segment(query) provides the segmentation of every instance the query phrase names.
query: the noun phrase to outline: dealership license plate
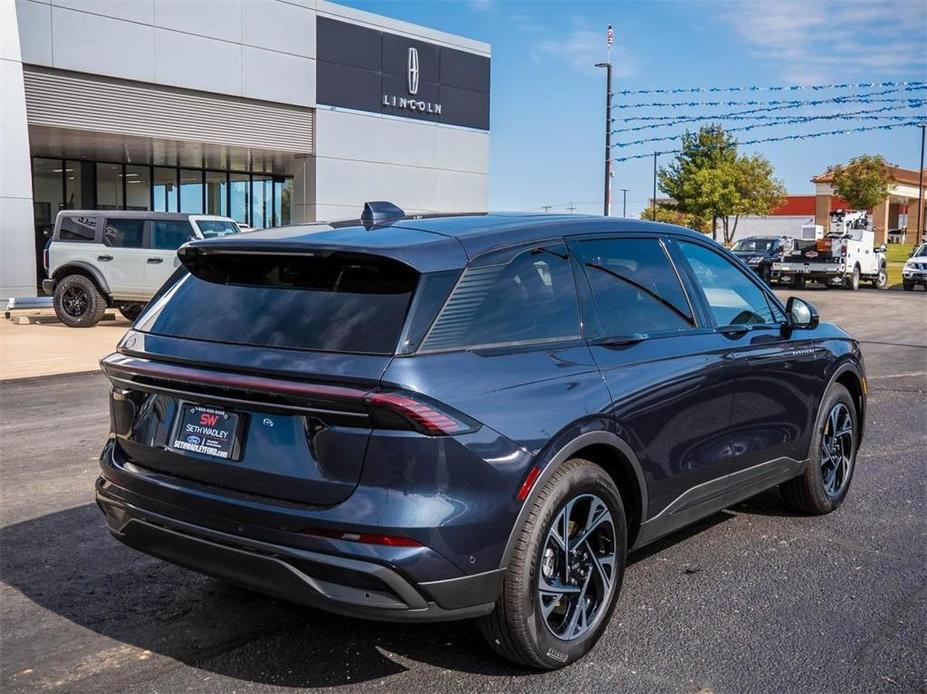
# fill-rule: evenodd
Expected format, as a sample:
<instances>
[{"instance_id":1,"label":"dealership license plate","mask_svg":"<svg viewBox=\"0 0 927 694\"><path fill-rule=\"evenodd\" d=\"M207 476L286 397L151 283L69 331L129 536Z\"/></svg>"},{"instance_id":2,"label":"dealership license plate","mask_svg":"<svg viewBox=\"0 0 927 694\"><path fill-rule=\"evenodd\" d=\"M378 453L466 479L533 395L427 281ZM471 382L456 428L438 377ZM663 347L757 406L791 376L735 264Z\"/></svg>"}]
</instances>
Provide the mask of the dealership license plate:
<instances>
[{"instance_id":1,"label":"dealership license plate","mask_svg":"<svg viewBox=\"0 0 927 694\"><path fill-rule=\"evenodd\" d=\"M215 407L187 404L181 404L178 425L175 430L173 448L227 460L233 459L238 433L239 415Z\"/></svg>"}]
</instances>

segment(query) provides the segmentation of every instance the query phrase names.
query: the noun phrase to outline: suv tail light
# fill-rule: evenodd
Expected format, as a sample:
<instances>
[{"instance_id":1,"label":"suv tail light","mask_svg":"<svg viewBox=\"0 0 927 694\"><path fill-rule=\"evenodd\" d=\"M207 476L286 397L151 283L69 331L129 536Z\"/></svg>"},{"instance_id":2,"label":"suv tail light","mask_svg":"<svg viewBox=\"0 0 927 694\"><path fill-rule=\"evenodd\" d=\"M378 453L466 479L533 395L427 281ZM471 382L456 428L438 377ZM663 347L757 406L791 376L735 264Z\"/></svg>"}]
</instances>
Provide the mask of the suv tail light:
<instances>
[{"instance_id":1,"label":"suv tail light","mask_svg":"<svg viewBox=\"0 0 927 694\"><path fill-rule=\"evenodd\" d=\"M43 256L42 254L43 262L43 266L47 275L50 265L50 261L49 248L52 239L49 239L46 243L43 249Z\"/></svg>"},{"instance_id":2,"label":"suv tail light","mask_svg":"<svg viewBox=\"0 0 927 694\"><path fill-rule=\"evenodd\" d=\"M475 422L457 413L451 413L416 394L393 392L370 392L365 398L371 417L376 425L386 428L412 428L423 433L433 436L453 435L473 431L478 428Z\"/></svg>"},{"instance_id":3,"label":"suv tail light","mask_svg":"<svg viewBox=\"0 0 927 694\"><path fill-rule=\"evenodd\" d=\"M193 383L219 392L221 398L243 400L254 403L256 393L272 397L274 402L282 398L291 406L323 407L332 414L344 411L354 415L363 413L365 408L373 426L378 428L412 430L431 436L454 435L476 431L480 424L443 405L418 394L404 391L379 391L356 387L303 382L279 378L209 370L169 363L157 362L116 353L105 357L100 363L104 372L114 385L123 388L169 385L180 382L187 388ZM120 348L135 335L131 330L122 341Z\"/></svg>"}]
</instances>

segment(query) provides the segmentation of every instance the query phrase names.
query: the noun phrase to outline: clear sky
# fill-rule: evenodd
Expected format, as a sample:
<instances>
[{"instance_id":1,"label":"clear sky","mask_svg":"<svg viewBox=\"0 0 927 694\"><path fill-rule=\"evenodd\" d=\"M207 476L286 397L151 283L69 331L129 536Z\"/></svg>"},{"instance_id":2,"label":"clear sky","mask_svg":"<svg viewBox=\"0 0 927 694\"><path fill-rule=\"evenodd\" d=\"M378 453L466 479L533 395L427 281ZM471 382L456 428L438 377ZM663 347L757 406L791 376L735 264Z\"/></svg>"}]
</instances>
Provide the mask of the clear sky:
<instances>
[{"instance_id":1,"label":"clear sky","mask_svg":"<svg viewBox=\"0 0 927 694\"><path fill-rule=\"evenodd\" d=\"M655 0L648 1L462 0L339 0L343 4L489 42L492 46L490 209L538 210L546 204L563 213L571 202L578 212L601 212L604 147L604 71L593 66L606 58L606 25L614 25L615 90L664 88L927 80L927 4L922 0ZM790 194L812 194L811 176L860 153L881 153L893 164L917 169L920 153L920 129L907 127L809 140L744 146L744 151L760 153L770 159ZM621 188L628 188L628 215L638 215L651 193L651 159L615 164L613 214L621 214ZM890 123L881 119L854 122L825 120L803 125L784 125L737 134L744 139ZM663 95L621 96L617 101L619 118L633 113L622 105L650 101L780 99L791 95L756 93L752 95ZM876 115L927 114L927 108L908 109L901 104L874 103L818 107L798 113L828 114L841 111L892 107ZM633 109L634 115L704 114L722 112L704 107ZM673 141L615 149L615 156L675 148ZM679 127L622 134L617 141L680 133ZM796 99L824 99L849 93L845 91L800 92ZM879 98L927 98L927 90L887 95ZM730 128L757 121L728 122ZM794 109L769 115L795 114ZM725 107L727 112L751 107Z\"/></svg>"}]
</instances>

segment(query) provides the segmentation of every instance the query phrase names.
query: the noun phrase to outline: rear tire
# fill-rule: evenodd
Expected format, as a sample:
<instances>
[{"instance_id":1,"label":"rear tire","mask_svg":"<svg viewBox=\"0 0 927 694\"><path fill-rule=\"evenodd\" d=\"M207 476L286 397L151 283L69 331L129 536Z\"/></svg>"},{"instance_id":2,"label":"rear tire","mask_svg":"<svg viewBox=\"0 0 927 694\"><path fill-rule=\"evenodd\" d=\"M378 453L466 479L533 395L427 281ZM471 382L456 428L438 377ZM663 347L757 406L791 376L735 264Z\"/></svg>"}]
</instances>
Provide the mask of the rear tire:
<instances>
[{"instance_id":1,"label":"rear tire","mask_svg":"<svg viewBox=\"0 0 927 694\"><path fill-rule=\"evenodd\" d=\"M625 566L627 546L626 519L621 497L611 478L601 467L579 458L568 461L555 471L534 500L524 526L519 530L515 548L503 581L503 587L493 612L480 620L480 629L492 649L508 660L538 669L552 670L571 664L591 650L607 626L619 594ZM569 542L579 540L590 527L589 540L580 542L571 548ZM567 527L566 552L560 540L562 527Z\"/></svg>"},{"instance_id":2,"label":"rear tire","mask_svg":"<svg viewBox=\"0 0 927 694\"><path fill-rule=\"evenodd\" d=\"M136 303L132 303L130 304L121 304L118 308L121 315L129 321L134 322L144 309L146 304Z\"/></svg>"},{"instance_id":3,"label":"rear tire","mask_svg":"<svg viewBox=\"0 0 927 694\"><path fill-rule=\"evenodd\" d=\"M813 515L822 515L832 512L842 504L847 495L855 468L858 442L858 418L853 400L847 389L839 383L833 383L825 394L812 440L808 464L803 474L780 485L780 492L789 505L801 512Z\"/></svg>"},{"instance_id":4,"label":"rear tire","mask_svg":"<svg viewBox=\"0 0 927 694\"><path fill-rule=\"evenodd\" d=\"M69 275L57 281L54 292L53 303L56 315L61 322L70 327L84 328L96 325L102 318L107 306L106 300L92 280L82 275Z\"/></svg>"},{"instance_id":5,"label":"rear tire","mask_svg":"<svg viewBox=\"0 0 927 694\"><path fill-rule=\"evenodd\" d=\"M855 291L859 289L860 279L860 269L858 265L856 265L853 270L850 276L846 277L846 288L850 290Z\"/></svg>"}]
</instances>

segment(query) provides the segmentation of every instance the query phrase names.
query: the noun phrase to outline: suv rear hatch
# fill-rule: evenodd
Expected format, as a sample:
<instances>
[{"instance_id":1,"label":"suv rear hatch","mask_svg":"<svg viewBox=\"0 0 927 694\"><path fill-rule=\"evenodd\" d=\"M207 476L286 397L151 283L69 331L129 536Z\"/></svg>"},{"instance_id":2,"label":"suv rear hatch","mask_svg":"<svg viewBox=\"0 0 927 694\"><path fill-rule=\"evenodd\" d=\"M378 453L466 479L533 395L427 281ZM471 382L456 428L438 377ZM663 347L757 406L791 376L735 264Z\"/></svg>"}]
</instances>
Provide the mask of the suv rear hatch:
<instances>
[{"instance_id":1,"label":"suv rear hatch","mask_svg":"<svg viewBox=\"0 0 927 694\"><path fill-rule=\"evenodd\" d=\"M154 300L121 344L119 353L106 358L102 365L113 383L112 414L116 463L137 465L179 478L238 491L314 505L335 505L349 496L359 481L369 433L382 423L415 429L416 419L378 401L378 381L396 350L421 275L407 265L387 258L346 252L287 253L234 251L225 253L195 253L182 257L185 264Z\"/></svg>"}]
</instances>

